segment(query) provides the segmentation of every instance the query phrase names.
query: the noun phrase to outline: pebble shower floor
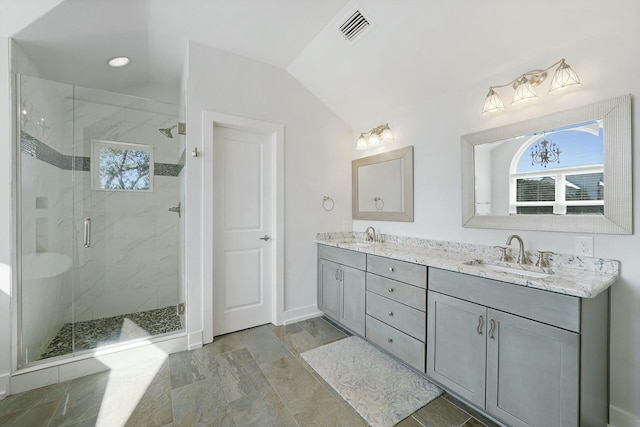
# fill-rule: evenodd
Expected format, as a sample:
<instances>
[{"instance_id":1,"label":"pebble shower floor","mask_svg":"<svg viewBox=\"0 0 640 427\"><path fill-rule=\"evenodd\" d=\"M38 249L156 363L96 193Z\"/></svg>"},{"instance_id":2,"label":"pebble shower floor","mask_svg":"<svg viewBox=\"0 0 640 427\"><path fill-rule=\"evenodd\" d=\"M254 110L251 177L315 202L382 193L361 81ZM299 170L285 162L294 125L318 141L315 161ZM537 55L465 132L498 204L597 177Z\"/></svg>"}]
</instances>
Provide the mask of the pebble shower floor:
<instances>
[{"instance_id":1,"label":"pebble shower floor","mask_svg":"<svg viewBox=\"0 0 640 427\"><path fill-rule=\"evenodd\" d=\"M93 320L65 324L53 339L43 354L40 355L39 360L55 357L79 351L93 349L97 347L140 338L165 334L182 330L182 325L175 306L171 306L163 308Z\"/></svg>"}]
</instances>

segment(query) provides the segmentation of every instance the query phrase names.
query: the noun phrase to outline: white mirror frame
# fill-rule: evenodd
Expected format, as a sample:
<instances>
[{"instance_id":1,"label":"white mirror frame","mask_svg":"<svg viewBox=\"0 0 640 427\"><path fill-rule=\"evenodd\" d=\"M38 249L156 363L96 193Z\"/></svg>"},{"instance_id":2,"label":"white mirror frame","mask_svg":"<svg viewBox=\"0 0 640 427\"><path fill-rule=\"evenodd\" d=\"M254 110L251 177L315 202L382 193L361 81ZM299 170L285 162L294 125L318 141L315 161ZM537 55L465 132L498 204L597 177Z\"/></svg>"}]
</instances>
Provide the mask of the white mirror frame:
<instances>
[{"instance_id":1,"label":"white mirror frame","mask_svg":"<svg viewBox=\"0 0 640 427\"><path fill-rule=\"evenodd\" d=\"M352 205L353 219L362 220L373 220L407 222L413 222L414 213L413 174L413 145L395 150L366 157L358 159L352 161ZM389 212L359 211L358 167L389 161L402 158L403 162L403 189L404 193L403 198L404 202L403 211L393 212Z\"/></svg>"},{"instance_id":2,"label":"white mirror frame","mask_svg":"<svg viewBox=\"0 0 640 427\"><path fill-rule=\"evenodd\" d=\"M631 95L625 95L574 109L470 134L461 136L462 193L462 227L477 228L595 233L610 234L632 234L632 156L631 123ZM604 205L604 215L475 215L475 195L474 146L540 131L598 119L603 119L604 135L604 180L605 184Z\"/></svg>"}]
</instances>

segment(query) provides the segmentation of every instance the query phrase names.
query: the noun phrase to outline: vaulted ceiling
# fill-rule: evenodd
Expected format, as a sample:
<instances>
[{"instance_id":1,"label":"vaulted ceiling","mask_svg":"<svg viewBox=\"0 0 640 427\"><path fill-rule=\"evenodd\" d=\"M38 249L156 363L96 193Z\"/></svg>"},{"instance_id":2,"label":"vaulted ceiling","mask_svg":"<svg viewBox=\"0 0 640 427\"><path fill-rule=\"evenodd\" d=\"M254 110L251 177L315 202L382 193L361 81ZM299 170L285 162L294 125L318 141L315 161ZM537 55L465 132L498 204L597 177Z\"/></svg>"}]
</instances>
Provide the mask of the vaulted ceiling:
<instances>
[{"instance_id":1,"label":"vaulted ceiling","mask_svg":"<svg viewBox=\"0 0 640 427\"><path fill-rule=\"evenodd\" d=\"M1 0L0 35L13 36L48 76L60 76L79 85L117 91L141 84L154 83L178 87L189 39L264 62L288 71L347 122L355 126L381 114L384 110L423 101L495 76L499 79L513 78L513 73L549 65L564 55L563 50L577 40L613 30L623 21L640 22L640 3L636 0L541 0L534 2L519 0L490 0L482 2L463 0L359 0L139 0ZM374 28L355 44L348 44L336 30L355 6L359 7L374 24ZM108 58L127 54L132 60L131 66L112 70L105 65ZM585 58L566 58L571 65L576 66Z\"/></svg>"}]
</instances>

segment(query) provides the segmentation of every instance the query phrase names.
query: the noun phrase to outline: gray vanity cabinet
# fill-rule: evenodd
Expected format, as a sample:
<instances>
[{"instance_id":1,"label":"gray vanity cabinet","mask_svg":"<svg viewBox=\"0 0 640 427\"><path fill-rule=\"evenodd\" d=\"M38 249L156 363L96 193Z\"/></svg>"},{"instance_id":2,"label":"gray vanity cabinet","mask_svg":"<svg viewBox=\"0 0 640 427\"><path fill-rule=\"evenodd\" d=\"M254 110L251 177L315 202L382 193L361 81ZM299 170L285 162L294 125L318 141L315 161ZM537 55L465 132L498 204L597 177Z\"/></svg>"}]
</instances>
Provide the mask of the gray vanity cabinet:
<instances>
[{"instance_id":1,"label":"gray vanity cabinet","mask_svg":"<svg viewBox=\"0 0 640 427\"><path fill-rule=\"evenodd\" d=\"M517 427L569 427L606 425L608 400L607 391L608 293L604 293L595 298L584 299L509 284L493 280L437 269L430 269L428 306L427 375L451 391L507 425Z\"/></svg>"},{"instance_id":2,"label":"gray vanity cabinet","mask_svg":"<svg viewBox=\"0 0 640 427\"><path fill-rule=\"evenodd\" d=\"M462 397L484 408L485 402L486 336L486 307L430 291L428 297L429 302L428 315L429 336L427 362L427 374Z\"/></svg>"},{"instance_id":3,"label":"gray vanity cabinet","mask_svg":"<svg viewBox=\"0 0 640 427\"><path fill-rule=\"evenodd\" d=\"M357 333L363 335L365 332L365 272L351 267L341 266L342 281L341 282L342 290L341 294L342 298L342 305L341 309L340 322L348 328Z\"/></svg>"},{"instance_id":4,"label":"gray vanity cabinet","mask_svg":"<svg viewBox=\"0 0 640 427\"><path fill-rule=\"evenodd\" d=\"M318 306L320 310L352 331L364 336L365 332L365 282L366 254L342 249L323 245L318 245Z\"/></svg>"},{"instance_id":5,"label":"gray vanity cabinet","mask_svg":"<svg viewBox=\"0 0 640 427\"><path fill-rule=\"evenodd\" d=\"M488 309L489 328L487 334L487 361L486 410L511 426L517 427L534 426L557 427L578 426L579 366L579 335L575 333L498 311Z\"/></svg>"},{"instance_id":6,"label":"gray vanity cabinet","mask_svg":"<svg viewBox=\"0 0 640 427\"><path fill-rule=\"evenodd\" d=\"M366 294L366 338L371 342L382 348L421 372L425 372L426 310L427 266L387 258L369 254L367 259Z\"/></svg>"},{"instance_id":7,"label":"gray vanity cabinet","mask_svg":"<svg viewBox=\"0 0 640 427\"><path fill-rule=\"evenodd\" d=\"M333 262L323 259L319 259L319 281L318 304L320 309L328 315L336 320L340 320L340 303L341 299L340 294L340 282L339 278L340 266L338 263Z\"/></svg>"},{"instance_id":8,"label":"gray vanity cabinet","mask_svg":"<svg viewBox=\"0 0 640 427\"><path fill-rule=\"evenodd\" d=\"M516 427L552 427L577 426L578 402L579 335L574 333L434 292L429 292L429 317L430 339L428 343L428 375L459 395L510 425Z\"/></svg>"}]
</instances>

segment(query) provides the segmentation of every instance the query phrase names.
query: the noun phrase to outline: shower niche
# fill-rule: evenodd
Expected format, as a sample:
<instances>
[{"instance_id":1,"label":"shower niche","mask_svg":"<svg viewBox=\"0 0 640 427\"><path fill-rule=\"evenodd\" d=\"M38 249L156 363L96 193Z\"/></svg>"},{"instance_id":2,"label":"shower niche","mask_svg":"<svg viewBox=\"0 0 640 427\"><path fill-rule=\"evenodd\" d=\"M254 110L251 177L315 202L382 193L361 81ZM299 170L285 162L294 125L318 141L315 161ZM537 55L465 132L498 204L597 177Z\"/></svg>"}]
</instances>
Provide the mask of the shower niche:
<instances>
[{"instance_id":1,"label":"shower niche","mask_svg":"<svg viewBox=\"0 0 640 427\"><path fill-rule=\"evenodd\" d=\"M17 75L19 125L18 158L18 260L19 264L18 297L18 331L19 365L24 366L55 358L63 358L135 340L148 340L184 331L184 315L178 315L176 306L185 301L183 272L184 220L169 210L178 201L184 204L185 141L178 123L184 119L184 109L179 106L92 89L83 88L24 75Z\"/></svg>"}]
</instances>

